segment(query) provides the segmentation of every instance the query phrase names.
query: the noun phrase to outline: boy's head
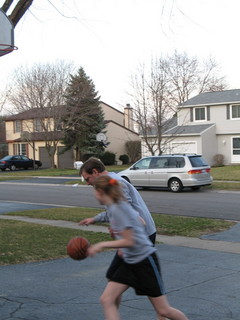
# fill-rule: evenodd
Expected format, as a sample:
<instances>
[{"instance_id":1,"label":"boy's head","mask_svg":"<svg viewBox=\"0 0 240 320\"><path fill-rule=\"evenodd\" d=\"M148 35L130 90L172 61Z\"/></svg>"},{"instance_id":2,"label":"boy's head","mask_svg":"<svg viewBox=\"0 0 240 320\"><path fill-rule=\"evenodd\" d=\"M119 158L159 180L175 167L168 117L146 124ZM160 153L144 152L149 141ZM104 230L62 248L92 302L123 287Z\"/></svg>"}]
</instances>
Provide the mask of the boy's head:
<instances>
[{"instance_id":1,"label":"boy's head","mask_svg":"<svg viewBox=\"0 0 240 320\"><path fill-rule=\"evenodd\" d=\"M112 202L116 203L117 202L121 200L123 200L123 196L119 182L115 179L113 179L110 177L106 175L98 177L94 180L93 185L94 186L96 191L95 195L98 201L102 204L108 204Z\"/></svg>"},{"instance_id":2,"label":"boy's head","mask_svg":"<svg viewBox=\"0 0 240 320\"><path fill-rule=\"evenodd\" d=\"M103 163L99 159L92 157L91 157L81 166L80 170L79 175L82 176L87 183L89 185L93 185L95 179L101 176L102 173L106 171L106 169Z\"/></svg>"}]
</instances>

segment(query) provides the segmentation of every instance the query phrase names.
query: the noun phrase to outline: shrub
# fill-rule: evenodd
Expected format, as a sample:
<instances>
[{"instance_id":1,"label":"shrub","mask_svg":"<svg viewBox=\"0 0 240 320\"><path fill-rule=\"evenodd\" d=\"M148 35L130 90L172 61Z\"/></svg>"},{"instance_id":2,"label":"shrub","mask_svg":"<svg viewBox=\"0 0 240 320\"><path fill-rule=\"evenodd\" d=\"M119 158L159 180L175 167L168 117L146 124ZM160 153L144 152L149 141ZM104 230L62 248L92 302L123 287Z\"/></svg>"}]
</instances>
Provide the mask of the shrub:
<instances>
[{"instance_id":1,"label":"shrub","mask_svg":"<svg viewBox=\"0 0 240 320\"><path fill-rule=\"evenodd\" d=\"M217 166L224 166L224 155L220 154L216 154L213 158L214 162L214 165Z\"/></svg>"},{"instance_id":2,"label":"shrub","mask_svg":"<svg viewBox=\"0 0 240 320\"><path fill-rule=\"evenodd\" d=\"M128 156L129 155L131 163L133 163L140 159L141 157L141 141L137 140L135 141L127 141L125 145Z\"/></svg>"},{"instance_id":3,"label":"shrub","mask_svg":"<svg viewBox=\"0 0 240 320\"><path fill-rule=\"evenodd\" d=\"M122 161L122 164L128 164L129 162L129 156L126 154L122 154L124 155L120 155L119 160Z\"/></svg>"},{"instance_id":4,"label":"shrub","mask_svg":"<svg viewBox=\"0 0 240 320\"><path fill-rule=\"evenodd\" d=\"M105 165L113 165L115 164L115 160L116 156L115 153L108 151L105 152L99 157L100 159L104 164Z\"/></svg>"}]
</instances>

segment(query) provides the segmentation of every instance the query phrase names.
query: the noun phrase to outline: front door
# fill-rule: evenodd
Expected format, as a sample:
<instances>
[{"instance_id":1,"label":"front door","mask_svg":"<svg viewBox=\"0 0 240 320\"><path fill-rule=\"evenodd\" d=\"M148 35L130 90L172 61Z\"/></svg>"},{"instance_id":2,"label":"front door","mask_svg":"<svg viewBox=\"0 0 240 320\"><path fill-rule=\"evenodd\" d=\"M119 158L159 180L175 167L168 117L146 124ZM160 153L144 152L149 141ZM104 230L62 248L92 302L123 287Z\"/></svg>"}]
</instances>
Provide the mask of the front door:
<instances>
[{"instance_id":1,"label":"front door","mask_svg":"<svg viewBox=\"0 0 240 320\"><path fill-rule=\"evenodd\" d=\"M235 163L240 163L240 137L232 137L232 162Z\"/></svg>"}]
</instances>

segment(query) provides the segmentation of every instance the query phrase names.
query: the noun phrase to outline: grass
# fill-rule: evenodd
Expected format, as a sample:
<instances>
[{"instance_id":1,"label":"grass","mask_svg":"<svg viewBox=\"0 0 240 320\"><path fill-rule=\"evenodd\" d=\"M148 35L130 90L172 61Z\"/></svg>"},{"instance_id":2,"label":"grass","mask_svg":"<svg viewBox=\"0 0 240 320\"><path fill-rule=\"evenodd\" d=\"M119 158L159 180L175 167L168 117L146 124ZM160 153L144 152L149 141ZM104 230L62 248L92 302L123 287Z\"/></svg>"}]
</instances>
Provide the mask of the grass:
<instances>
[{"instance_id":1,"label":"grass","mask_svg":"<svg viewBox=\"0 0 240 320\"><path fill-rule=\"evenodd\" d=\"M58 258L66 256L66 246L70 238L77 236L85 236L92 244L103 240L110 240L110 236L108 234L91 232L71 229L37 225L37 224L28 223L10 220L0 220L0 265L12 264L30 262Z\"/></svg>"},{"instance_id":2,"label":"grass","mask_svg":"<svg viewBox=\"0 0 240 320\"><path fill-rule=\"evenodd\" d=\"M23 180L25 178L23 177L1 177L0 175L0 182L3 181L19 180Z\"/></svg>"},{"instance_id":3,"label":"grass","mask_svg":"<svg viewBox=\"0 0 240 320\"><path fill-rule=\"evenodd\" d=\"M66 256L66 245L71 238L77 236L84 236L92 243L110 239L109 235L104 233L93 232L64 228L42 225L11 220L0 220L0 265L12 264L30 262L50 259L54 259ZM156 224L158 233L172 236L176 235L193 237L197 237L204 234L222 231L228 229L235 223L226 221L210 219L174 216L159 214L153 214L153 218ZM14 212L7 214L10 215L25 216L29 217L53 220L63 220L77 222L85 218L91 217L102 211L98 209L84 208L75 207L77 208L53 208Z\"/></svg>"},{"instance_id":4,"label":"grass","mask_svg":"<svg viewBox=\"0 0 240 320\"><path fill-rule=\"evenodd\" d=\"M38 170L29 170L31 171L26 170L6 171L4 173L0 173L0 178L2 175L3 179L5 175L8 176L15 176L13 177L22 176L26 177L31 176L58 176L73 176L73 175L77 176L79 171L75 169L40 169ZM124 170L130 166L131 165L126 165L118 166L115 165L111 166L106 166L107 171L111 171L118 172Z\"/></svg>"},{"instance_id":5,"label":"grass","mask_svg":"<svg viewBox=\"0 0 240 320\"><path fill-rule=\"evenodd\" d=\"M158 214L152 214L154 220L159 234L172 235L177 235L194 237L198 237L204 234L212 233L222 231L228 229L236 223L221 220L202 218L197 218L177 216ZM74 208L55 208L41 209L25 211L14 212L7 214L10 215L25 216L35 218L39 218L53 220L61 220L77 222L81 220L98 214L101 210L97 209L85 208L78 207Z\"/></svg>"},{"instance_id":6,"label":"grass","mask_svg":"<svg viewBox=\"0 0 240 320\"><path fill-rule=\"evenodd\" d=\"M221 180L236 181L240 181L240 165L233 165L231 166L215 167L211 169L211 173L213 177L214 180Z\"/></svg>"},{"instance_id":7,"label":"grass","mask_svg":"<svg viewBox=\"0 0 240 320\"><path fill-rule=\"evenodd\" d=\"M213 182L211 186L207 187L210 189L224 190L235 191L240 191L240 181L239 183L237 182L227 182L221 181L223 182Z\"/></svg>"}]
</instances>

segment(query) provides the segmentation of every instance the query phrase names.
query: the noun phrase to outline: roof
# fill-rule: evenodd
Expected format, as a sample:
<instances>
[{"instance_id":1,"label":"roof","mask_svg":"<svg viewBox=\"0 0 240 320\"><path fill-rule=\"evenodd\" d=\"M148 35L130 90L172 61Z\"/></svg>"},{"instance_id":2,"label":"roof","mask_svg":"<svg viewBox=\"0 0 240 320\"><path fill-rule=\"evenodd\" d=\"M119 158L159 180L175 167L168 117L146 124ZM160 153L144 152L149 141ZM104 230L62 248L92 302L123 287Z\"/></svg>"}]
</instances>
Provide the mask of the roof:
<instances>
[{"instance_id":1,"label":"roof","mask_svg":"<svg viewBox=\"0 0 240 320\"><path fill-rule=\"evenodd\" d=\"M239 102L240 104L240 89L235 89L233 90L228 90L212 92L207 92L201 93L198 95L188 100L179 106L181 107L185 107L203 105L210 105L229 104Z\"/></svg>"},{"instance_id":2,"label":"roof","mask_svg":"<svg viewBox=\"0 0 240 320\"><path fill-rule=\"evenodd\" d=\"M125 130L126 130L138 136L140 135L136 132L118 123L112 120L105 120L105 122L104 120L105 124L112 123L124 129Z\"/></svg>"},{"instance_id":3,"label":"roof","mask_svg":"<svg viewBox=\"0 0 240 320\"><path fill-rule=\"evenodd\" d=\"M37 119L51 117L51 111L54 112L54 108L51 110L47 110L47 108L33 108L19 113L17 114L12 115L5 118L5 122L6 121L24 120ZM124 113L117 109L113 107L102 101L98 102L101 103L114 110L122 115L124 115ZM60 106L62 111L63 113L64 111L64 106ZM43 113L43 110L45 110L48 112L44 113L46 112Z\"/></svg>"},{"instance_id":4,"label":"roof","mask_svg":"<svg viewBox=\"0 0 240 320\"><path fill-rule=\"evenodd\" d=\"M113 107L106 103L102 101L99 101L100 105L101 103L108 107L121 114L124 115L124 113L123 112L119 110L114 107Z\"/></svg>"},{"instance_id":5,"label":"roof","mask_svg":"<svg viewBox=\"0 0 240 320\"><path fill-rule=\"evenodd\" d=\"M36 118L39 118L38 113L39 113L39 109L38 108L34 108L34 109L27 110L19 113L17 114L12 115L5 118L5 121L24 120L32 119Z\"/></svg>"},{"instance_id":6,"label":"roof","mask_svg":"<svg viewBox=\"0 0 240 320\"><path fill-rule=\"evenodd\" d=\"M216 124L202 124L200 125L193 125L177 126L169 130L164 134L168 135L199 135L204 131L209 128L215 125Z\"/></svg>"},{"instance_id":7,"label":"roof","mask_svg":"<svg viewBox=\"0 0 240 320\"><path fill-rule=\"evenodd\" d=\"M54 131L56 132L50 131L52 132L33 132L29 133L29 141L46 141L57 140L61 140L63 137L63 132L61 131ZM14 140L12 141L17 142L23 142L27 140L21 137Z\"/></svg>"},{"instance_id":8,"label":"roof","mask_svg":"<svg viewBox=\"0 0 240 320\"><path fill-rule=\"evenodd\" d=\"M163 132L164 133L173 128L177 126L177 117L175 114L173 117L165 121L162 126ZM153 136L157 135L157 131L156 127L150 127L145 131L147 131L147 135L152 136Z\"/></svg>"}]
</instances>

